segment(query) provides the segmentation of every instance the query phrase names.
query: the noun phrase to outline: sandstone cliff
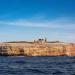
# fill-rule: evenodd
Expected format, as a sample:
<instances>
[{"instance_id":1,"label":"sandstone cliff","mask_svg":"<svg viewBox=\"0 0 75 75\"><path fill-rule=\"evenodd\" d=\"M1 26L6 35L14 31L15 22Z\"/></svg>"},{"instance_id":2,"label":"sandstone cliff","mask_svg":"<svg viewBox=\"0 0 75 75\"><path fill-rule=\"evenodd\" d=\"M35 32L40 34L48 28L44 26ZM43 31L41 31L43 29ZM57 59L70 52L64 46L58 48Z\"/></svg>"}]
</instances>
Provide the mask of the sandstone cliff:
<instances>
[{"instance_id":1,"label":"sandstone cliff","mask_svg":"<svg viewBox=\"0 0 75 75\"><path fill-rule=\"evenodd\" d=\"M75 44L67 43L56 43L58 42L52 43L47 43L49 42L43 43L30 42L32 43L25 42L27 43L1 43L0 46L0 55L18 55L31 56L66 56L64 55L69 56L75 56Z\"/></svg>"}]
</instances>

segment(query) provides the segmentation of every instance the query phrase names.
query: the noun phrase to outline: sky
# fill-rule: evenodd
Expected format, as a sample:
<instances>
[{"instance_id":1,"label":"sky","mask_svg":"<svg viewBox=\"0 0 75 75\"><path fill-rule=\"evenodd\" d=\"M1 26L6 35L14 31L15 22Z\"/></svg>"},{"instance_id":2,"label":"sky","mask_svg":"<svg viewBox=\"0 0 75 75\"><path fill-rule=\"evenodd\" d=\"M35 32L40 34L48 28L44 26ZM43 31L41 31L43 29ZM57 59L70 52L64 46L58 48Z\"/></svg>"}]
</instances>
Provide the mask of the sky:
<instances>
[{"instance_id":1,"label":"sky","mask_svg":"<svg viewBox=\"0 0 75 75\"><path fill-rule=\"evenodd\" d=\"M75 0L0 0L0 42L9 41L31 41L35 39L42 38L46 38L50 41L57 41L70 42L74 42L75 44Z\"/></svg>"}]
</instances>

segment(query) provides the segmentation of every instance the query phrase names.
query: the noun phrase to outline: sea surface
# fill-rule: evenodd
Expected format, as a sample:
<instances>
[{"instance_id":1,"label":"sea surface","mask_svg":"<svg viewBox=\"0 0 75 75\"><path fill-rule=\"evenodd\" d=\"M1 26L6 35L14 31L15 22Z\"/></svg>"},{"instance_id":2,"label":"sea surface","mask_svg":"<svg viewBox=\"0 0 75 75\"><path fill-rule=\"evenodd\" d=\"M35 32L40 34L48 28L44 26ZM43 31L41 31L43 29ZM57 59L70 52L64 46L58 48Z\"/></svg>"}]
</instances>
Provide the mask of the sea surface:
<instances>
[{"instance_id":1,"label":"sea surface","mask_svg":"<svg viewBox=\"0 0 75 75\"><path fill-rule=\"evenodd\" d=\"M0 56L0 75L75 75L75 57L60 56L54 57L30 57L16 56Z\"/></svg>"}]
</instances>

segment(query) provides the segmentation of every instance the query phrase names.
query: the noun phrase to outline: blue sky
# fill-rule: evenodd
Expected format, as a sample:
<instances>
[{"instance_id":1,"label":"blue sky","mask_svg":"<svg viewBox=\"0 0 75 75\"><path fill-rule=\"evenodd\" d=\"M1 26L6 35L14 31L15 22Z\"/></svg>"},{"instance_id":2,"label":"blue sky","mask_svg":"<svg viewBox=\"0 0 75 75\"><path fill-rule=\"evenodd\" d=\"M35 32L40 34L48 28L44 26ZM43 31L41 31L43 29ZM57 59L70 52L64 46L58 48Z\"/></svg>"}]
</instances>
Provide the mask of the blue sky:
<instances>
[{"instance_id":1,"label":"blue sky","mask_svg":"<svg viewBox=\"0 0 75 75\"><path fill-rule=\"evenodd\" d=\"M75 0L0 0L0 41L9 41L26 40L32 40L40 38L45 38L45 37L49 39L47 40L53 41L57 40L67 42L75 42Z\"/></svg>"}]
</instances>

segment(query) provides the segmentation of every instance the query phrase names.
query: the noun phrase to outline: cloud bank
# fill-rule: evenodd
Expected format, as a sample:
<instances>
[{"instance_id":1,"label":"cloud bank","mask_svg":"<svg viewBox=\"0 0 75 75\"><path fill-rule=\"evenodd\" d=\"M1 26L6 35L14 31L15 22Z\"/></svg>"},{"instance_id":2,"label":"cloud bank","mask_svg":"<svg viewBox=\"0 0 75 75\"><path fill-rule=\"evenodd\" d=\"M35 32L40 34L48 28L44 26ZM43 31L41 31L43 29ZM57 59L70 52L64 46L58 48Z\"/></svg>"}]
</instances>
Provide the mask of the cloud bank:
<instances>
[{"instance_id":1,"label":"cloud bank","mask_svg":"<svg viewBox=\"0 0 75 75\"><path fill-rule=\"evenodd\" d=\"M69 29L70 30L75 29L75 22L71 20L67 19L63 19L65 18L61 19L57 19L52 21L45 21L45 20L41 22L42 21L39 22L34 20L30 21L31 20L26 20L22 19L13 21L0 21L0 25L10 25L17 26L30 27L39 27L46 28L59 29Z\"/></svg>"}]
</instances>

